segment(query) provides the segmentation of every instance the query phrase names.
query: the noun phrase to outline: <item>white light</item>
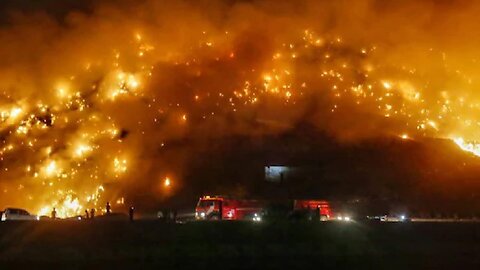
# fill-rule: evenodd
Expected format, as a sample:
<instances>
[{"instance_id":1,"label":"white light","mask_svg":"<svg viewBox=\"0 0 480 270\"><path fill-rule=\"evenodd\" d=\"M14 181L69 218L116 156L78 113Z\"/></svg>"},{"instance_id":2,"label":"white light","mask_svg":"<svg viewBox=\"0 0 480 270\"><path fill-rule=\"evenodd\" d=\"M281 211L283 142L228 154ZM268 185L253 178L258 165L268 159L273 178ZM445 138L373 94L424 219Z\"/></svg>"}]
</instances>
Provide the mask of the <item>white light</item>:
<instances>
[{"instance_id":1,"label":"white light","mask_svg":"<svg viewBox=\"0 0 480 270\"><path fill-rule=\"evenodd\" d=\"M171 185L171 181L170 181L169 177L166 177L164 181L164 186L169 187Z\"/></svg>"},{"instance_id":2,"label":"white light","mask_svg":"<svg viewBox=\"0 0 480 270\"><path fill-rule=\"evenodd\" d=\"M205 213L203 212L199 215L203 218L205 217Z\"/></svg>"},{"instance_id":3,"label":"white light","mask_svg":"<svg viewBox=\"0 0 480 270\"><path fill-rule=\"evenodd\" d=\"M344 220L348 222L351 220L350 217L345 217Z\"/></svg>"},{"instance_id":4,"label":"white light","mask_svg":"<svg viewBox=\"0 0 480 270\"><path fill-rule=\"evenodd\" d=\"M343 220L343 217L342 216L338 216L337 219L339 220Z\"/></svg>"},{"instance_id":5,"label":"white light","mask_svg":"<svg viewBox=\"0 0 480 270\"><path fill-rule=\"evenodd\" d=\"M256 222L260 222L261 220L261 218L259 214L258 213L254 213L254 217L251 219Z\"/></svg>"},{"instance_id":6,"label":"white light","mask_svg":"<svg viewBox=\"0 0 480 270\"><path fill-rule=\"evenodd\" d=\"M46 168L47 175L48 174L52 174L56 168L56 164L55 161L51 161Z\"/></svg>"},{"instance_id":7,"label":"white light","mask_svg":"<svg viewBox=\"0 0 480 270\"><path fill-rule=\"evenodd\" d=\"M13 108L10 113L10 117L15 118L16 118L22 113L22 109L20 108Z\"/></svg>"},{"instance_id":8,"label":"white light","mask_svg":"<svg viewBox=\"0 0 480 270\"><path fill-rule=\"evenodd\" d=\"M401 215L400 217L402 221L403 220L405 219L405 215Z\"/></svg>"}]
</instances>

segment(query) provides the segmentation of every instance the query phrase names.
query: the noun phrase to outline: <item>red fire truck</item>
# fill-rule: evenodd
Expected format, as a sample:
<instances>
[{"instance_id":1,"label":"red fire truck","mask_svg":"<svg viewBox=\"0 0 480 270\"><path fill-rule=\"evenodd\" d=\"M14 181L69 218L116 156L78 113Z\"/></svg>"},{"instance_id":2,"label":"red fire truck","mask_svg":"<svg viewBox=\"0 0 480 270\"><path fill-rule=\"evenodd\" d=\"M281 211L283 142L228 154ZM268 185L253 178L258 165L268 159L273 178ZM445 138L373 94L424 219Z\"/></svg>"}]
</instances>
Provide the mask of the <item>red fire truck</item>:
<instances>
[{"instance_id":1,"label":"red fire truck","mask_svg":"<svg viewBox=\"0 0 480 270\"><path fill-rule=\"evenodd\" d=\"M264 207L262 202L254 200L246 200L234 199L223 196L202 196L199 200L195 210L195 218L198 220L246 220L261 221L261 217Z\"/></svg>"},{"instance_id":2,"label":"red fire truck","mask_svg":"<svg viewBox=\"0 0 480 270\"><path fill-rule=\"evenodd\" d=\"M320 220L325 221L334 219L333 213L331 208L329 202L324 200L294 200L293 211L296 212L306 212L311 213L313 217L318 217Z\"/></svg>"},{"instance_id":3,"label":"red fire truck","mask_svg":"<svg viewBox=\"0 0 480 270\"><path fill-rule=\"evenodd\" d=\"M199 200L195 209L195 218L198 220L246 220L261 221L263 214L269 211L265 201L239 199L235 199L225 196L202 196ZM302 219L327 221L335 219L329 202L324 200L293 200L293 208L290 200L289 207L290 217Z\"/></svg>"}]
</instances>

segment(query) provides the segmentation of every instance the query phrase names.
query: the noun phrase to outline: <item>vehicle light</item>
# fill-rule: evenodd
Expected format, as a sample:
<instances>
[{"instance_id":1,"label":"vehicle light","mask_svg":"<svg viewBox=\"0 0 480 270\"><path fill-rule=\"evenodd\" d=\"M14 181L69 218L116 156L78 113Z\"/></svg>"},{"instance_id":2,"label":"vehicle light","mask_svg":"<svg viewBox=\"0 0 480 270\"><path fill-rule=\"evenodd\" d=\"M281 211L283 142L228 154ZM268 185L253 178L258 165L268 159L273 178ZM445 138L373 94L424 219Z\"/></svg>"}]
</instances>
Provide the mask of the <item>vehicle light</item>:
<instances>
[{"instance_id":1,"label":"vehicle light","mask_svg":"<svg viewBox=\"0 0 480 270\"><path fill-rule=\"evenodd\" d=\"M343 217L342 216L338 216L337 219L339 220L343 220Z\"/></svg>"},{"instance_id":2,"label":"vehicle light","mask_svg":"<svg viewBox=\"0 0 480 270\"><path fill-rule=\"evenodd\" d=\"M254 222L260 222L261 221L261 217L257 214L259 213L254 213L254 215L252 219Z\"/></svg>"},{"instance_id":3,"label":"vehicle light","mask_svg":"<svg viewBox=\"0 0 480 270\"><path fill-rule=\"evenodd\" d=\"M201 214L200 212L200 215L203 219L205 217L205 213L203 211Z\"/></svg>"},{"instance_id":4,"label":"vehicle light","mask_svg":"<svg viewBox=\"0 0 480 270\"><path fill-rule=\"evenodd\" d=\"M351 220L350 217L348 217L348 216L344 218L344 221L349 222Z\"/></svg>"},{"instance_id":5,"label":"vehicle light","mask_svg":"<svg viewBox=\"0 0 480 270\"><path fill-rule=\"evenodd\" d=\"M401 220L405 220L405 215L401 215L400 218Z\"/></svg>"},{"instance_id":6,"label":"vehicle light","mask_svg":"<svg viewBox=\"0 0 480 270\"><path fill-rule=\"evenodd\" d=\"M37 222L38 221L40 220L40 216L37 215L36 218Z\"/></svg>"},{"instance_id":7,"label":"vehicle light","mask_svg":"<svg viewBox=\"0 0 480 270\"><path fill-rule=\"evenodd\" d=\"M1 221L6 221L6 215L4 214L2 214L1 219Z\"/></svg>"}]
</instances>

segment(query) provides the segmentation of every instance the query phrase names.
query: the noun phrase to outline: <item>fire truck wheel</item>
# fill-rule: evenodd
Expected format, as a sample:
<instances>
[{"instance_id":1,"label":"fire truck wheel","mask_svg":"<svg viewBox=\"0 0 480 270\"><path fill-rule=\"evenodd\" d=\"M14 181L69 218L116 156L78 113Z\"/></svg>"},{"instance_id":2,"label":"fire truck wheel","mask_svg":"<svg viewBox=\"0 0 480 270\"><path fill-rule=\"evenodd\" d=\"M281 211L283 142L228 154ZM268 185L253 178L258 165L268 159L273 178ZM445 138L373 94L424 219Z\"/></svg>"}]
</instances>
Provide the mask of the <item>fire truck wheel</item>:
<instances>
[{"instance_id":1,"label":"fire truck wheel","mask_svg":"<svg viewBox=\"0 0 480 270\"><path fill-rule=\"evenodd\" d=\"M220 219L218 215L212 215L210 218L210 220L219 220Z\"/></svg>"}]
</instances>

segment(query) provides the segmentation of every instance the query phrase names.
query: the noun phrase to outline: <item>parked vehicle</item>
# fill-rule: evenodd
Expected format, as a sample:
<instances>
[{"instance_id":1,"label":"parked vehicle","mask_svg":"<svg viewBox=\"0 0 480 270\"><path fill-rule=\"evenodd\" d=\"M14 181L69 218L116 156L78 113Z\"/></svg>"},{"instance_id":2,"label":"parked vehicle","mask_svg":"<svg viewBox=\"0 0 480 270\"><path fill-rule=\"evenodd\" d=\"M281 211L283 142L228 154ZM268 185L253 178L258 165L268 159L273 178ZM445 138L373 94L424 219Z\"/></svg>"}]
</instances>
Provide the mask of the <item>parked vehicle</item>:
<instances>
[{"instance_id":1,"label":"parked vehicle","mask_svg":"<svg viewBox=\"0 0 480 270\"><path fill-rule=\"evenodd\" d=\"M244 220L261 221L264 207L263 202L255 200L234 199L224 196L202 196L199 200L195 210L195 218L198 220Z\"/></svg>"},{"instance_id":2,"label":"parked vehicle","mask_svg":"<svg viewBox=\"0 0 480 270\"><path fill-rule=\"evenodd\" d=\"M332 210L328 201L322 200L290 200L270 202L265 201L242 199L236 199L225 196L202 196L199 200L195 209L195 216L196 220L250 220L258 222L264 218L268 219L277 218L288 218L292 220L313 220L326 221L335 219Z\"/></svg>"},{"instance_id":3,"label":"parked vehicle","mask_svg":"<svg viewBox=\"0 0 480 270\"><path fill-rule=\"evenodd\" d=\"M328 201L322 200L294 200L293 207L292 217L296 217L301 216L305 217L309 220L314 220L327 221L333 219L333 214L332 210Z\"/></svg>"},{"instance_id":4,"label":"parked vehicle","mask_svg":"<svg viewBox=\"0 0 480 270\"><path fill-rule=\"evenodd\" d=\"M373 221L388 222L410 222L411 220L412 219L404 214L399 214L401 215L389 215L371 216L367 216L367 220Z\"/></svg>"},{"instance_id":5,"label":"parked vehicle","mask_svg":"<svg viewBox=\"0 0 480 270\"><path fill-rule=\"evenodd\" d=\"M35 215L32 215L27 211L23 209L13 208L6 208L2 213L0 219L1 221L20 220L39 220L39 217Z\"/></svg>"}]
</instances>

